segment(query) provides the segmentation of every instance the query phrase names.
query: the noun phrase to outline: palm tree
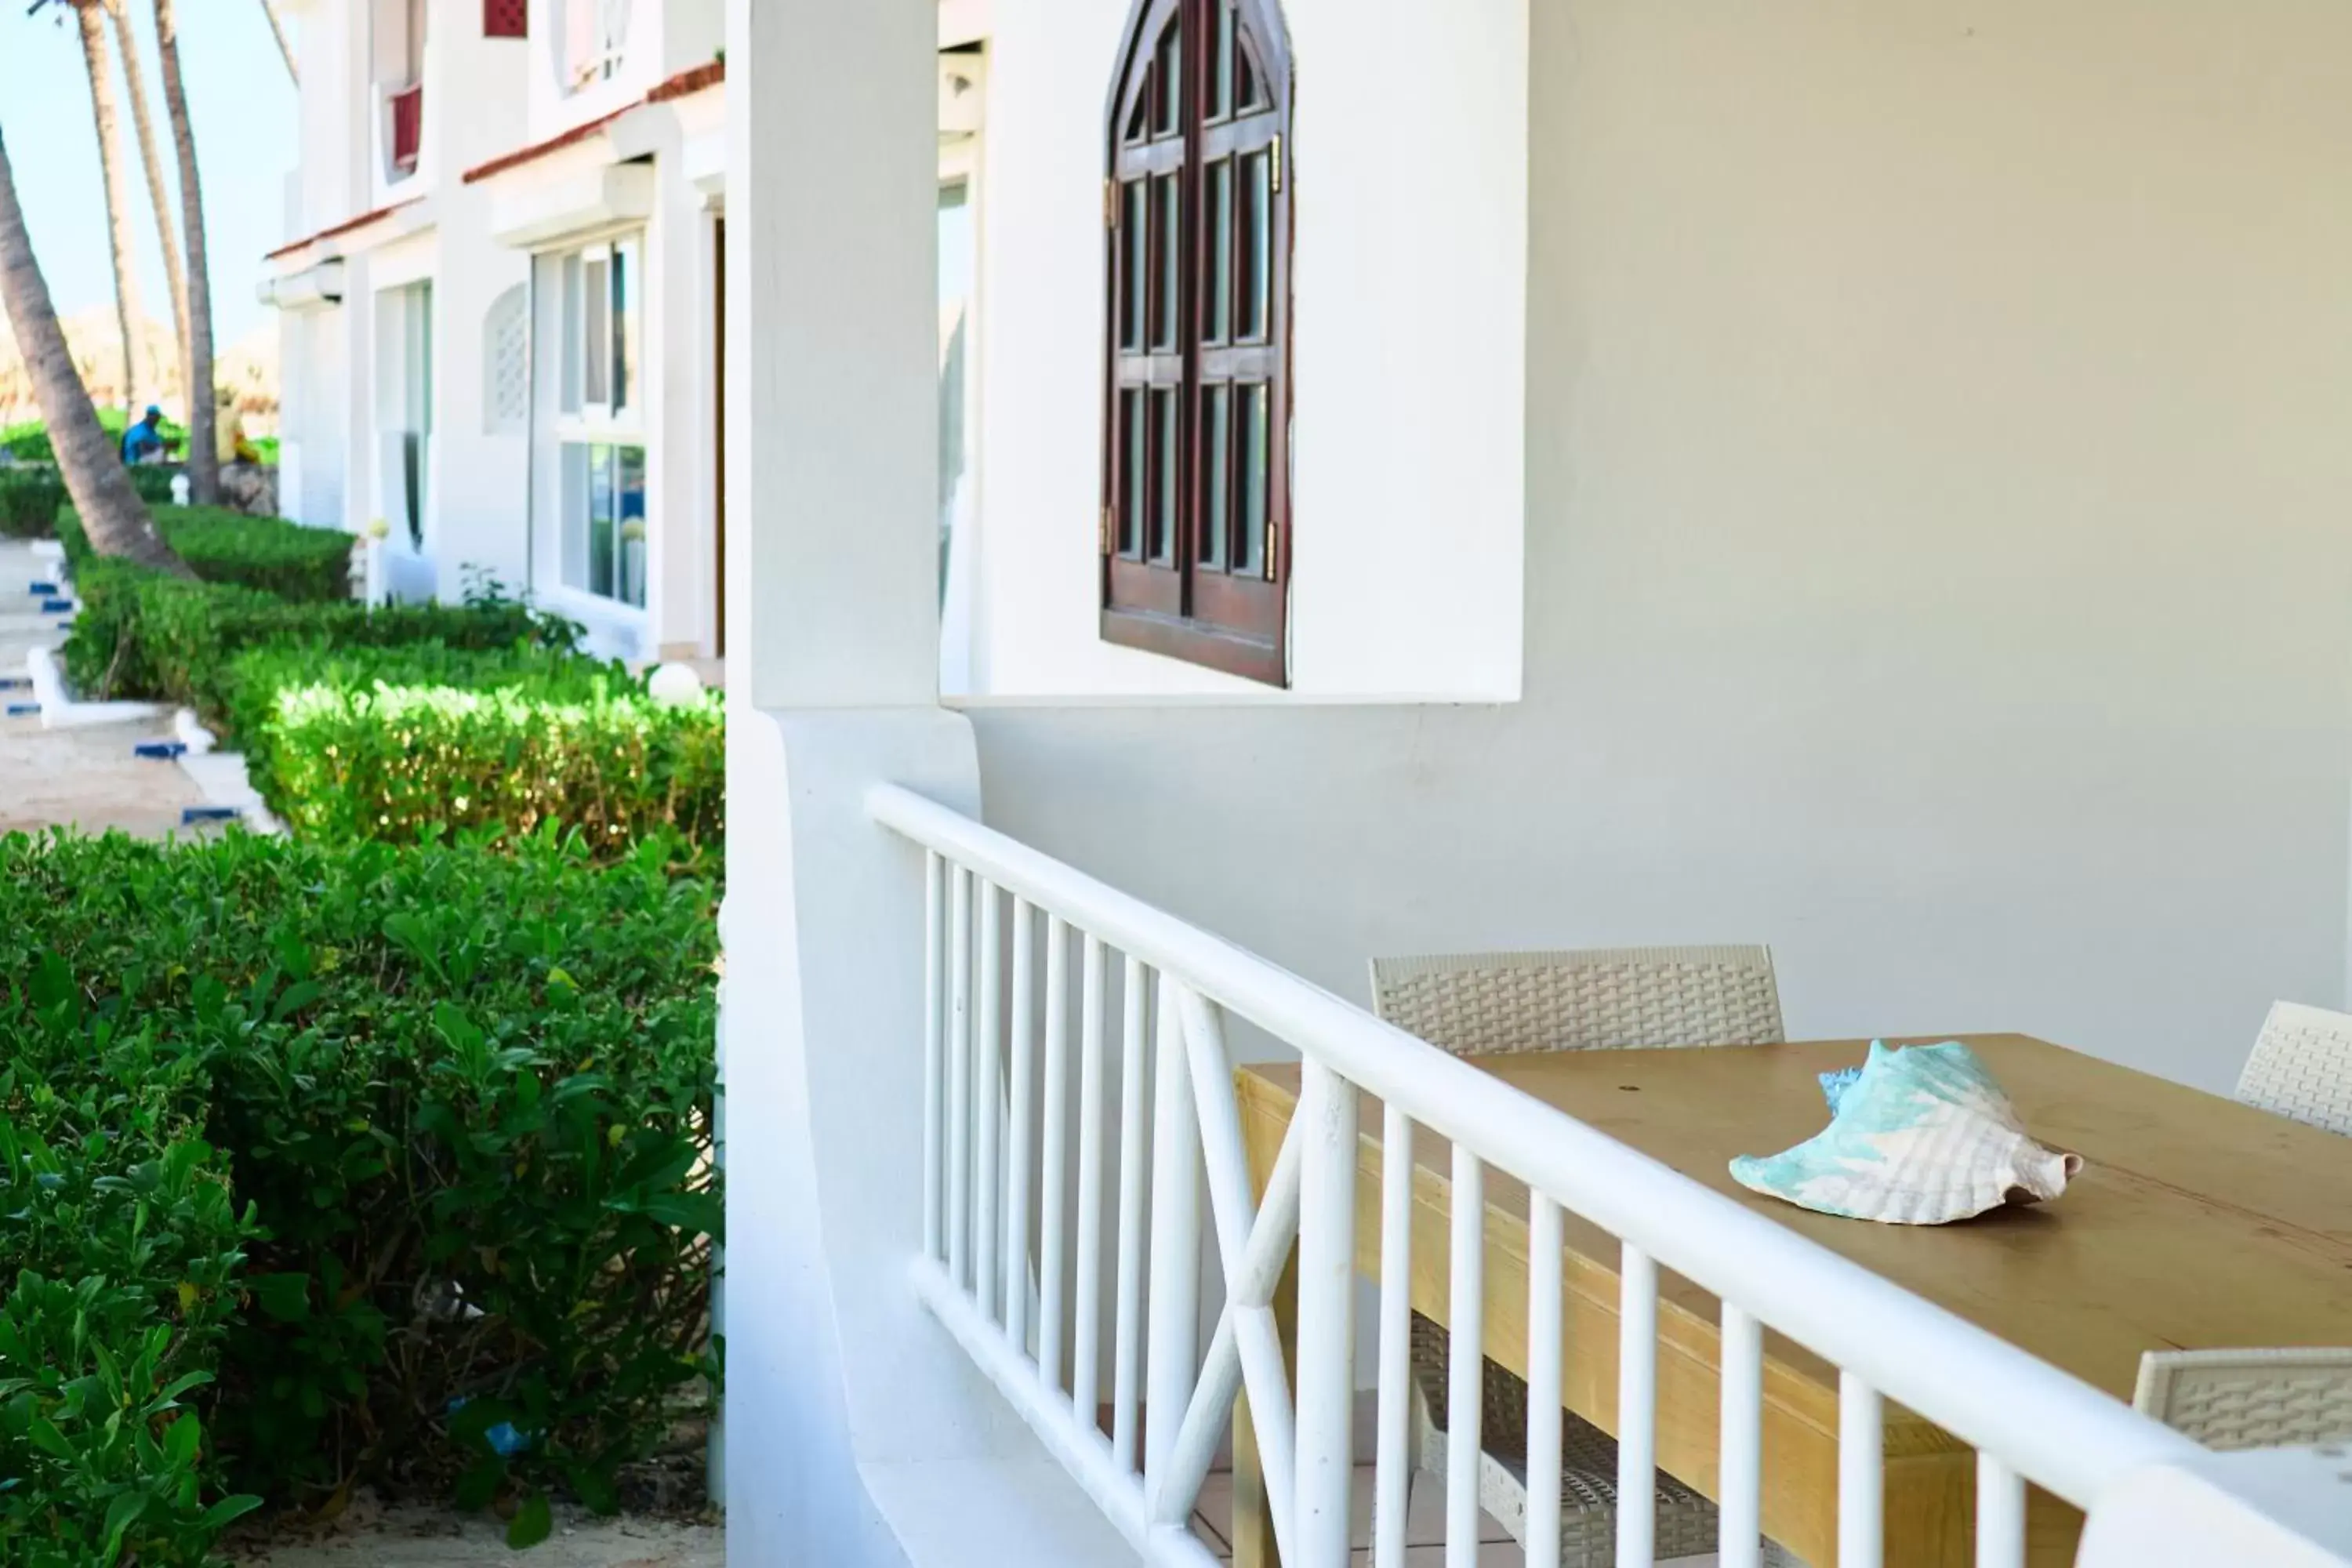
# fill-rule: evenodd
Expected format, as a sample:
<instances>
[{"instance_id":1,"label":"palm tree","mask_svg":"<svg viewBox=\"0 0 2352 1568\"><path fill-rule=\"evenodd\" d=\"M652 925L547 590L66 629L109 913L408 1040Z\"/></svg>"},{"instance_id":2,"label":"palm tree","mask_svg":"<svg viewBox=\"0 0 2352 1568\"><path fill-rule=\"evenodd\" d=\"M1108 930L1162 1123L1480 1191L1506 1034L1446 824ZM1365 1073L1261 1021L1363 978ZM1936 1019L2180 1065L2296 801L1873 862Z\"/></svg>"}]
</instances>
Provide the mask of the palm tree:
<instances>
[{"instance_id":1,"label":"palm tree","mask_svg":"<svg viewBox=\"0 0 2352 1568\"><path fill-rule=\"evenodd\" d=\"M182 387L191 405L196 400L198 384L193 373L187 316L187 285L171 201L154 132L140 42L123 0L103 0L121 52L136 137L167 278Z\"/></svg>"},{"instance_id":2,"label":"palm tree","mask_svg":"<svg viewBox=\"0 0 2352 1568\"><path fill-rule=\"evenodd\" d=\"M135 270L126 182L122 174L116 100L104 22L98 0L71 0L83 50L99 144L103 190L107 206L117 313L121 331L125 402L129 408L138 408L142 390L137 362L137 325L142 316Z\"/></svg>"},{"instance_id":3,"label":"palm tree","mask_svg":"<svg viewBox=\"0 0 2352 1568\"><path fill-rule=\"evenodd\" d=\"M125 557L184 577L194 574L163 541L99 421L87 392L75 370L50 295L34 256L15 186L5 140L0 140L0 301L26 368L69 495L92 549L102 554Z\"/></svg>"},{"instance_id":4,"label":"palm tree","mask_svg":"<svg viewBox=\"0 0 2352 1568\"><path fill-rule=\"evenodd\" d=\"M267 17L290 80L299 88L299 72L294 54L289 43L283 25L274 0L259 0Z\"/></svg>"},{"instance_id":5,"label":"palm tree","mask_svg":"<svg viewBox=\"0 0 2352 1568\"><path fill-rule=\"evenodd\" d=\"M188 307L187 335L191 377L188 402L188 468L194 501L212 505L218 498L219 468L215 442L215 352L205 223L199 173L179 58L174 0L153 0L164 97L175 142L186 247Z\"/></svg>"}]
</instances>

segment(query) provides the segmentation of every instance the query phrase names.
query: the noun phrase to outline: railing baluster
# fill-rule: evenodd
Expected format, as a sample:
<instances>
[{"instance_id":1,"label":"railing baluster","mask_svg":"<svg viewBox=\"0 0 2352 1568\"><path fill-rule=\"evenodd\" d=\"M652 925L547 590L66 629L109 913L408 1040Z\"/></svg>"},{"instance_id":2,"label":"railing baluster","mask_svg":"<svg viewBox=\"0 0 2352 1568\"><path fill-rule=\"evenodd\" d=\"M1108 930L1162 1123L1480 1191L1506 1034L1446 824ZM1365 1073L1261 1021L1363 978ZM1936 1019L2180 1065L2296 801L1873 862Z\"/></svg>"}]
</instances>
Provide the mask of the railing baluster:
<instances>
[{"instance_id":1,"label":"railing baluster","mask_svg":"<svg viewBox=\"0 0 2352 1568\"><path fill-rule=\"evenodd\" d=\"M1720 1428L1718 1499L1720 1514L1718 1568L1759 1568L1761 1534L1761 1450L1762 1330L1759 1320L1727 1301L1721 1311Z\"/></svg>"},{"instance_id":2,"label":"railing baluster","mask_svg":"<svg viewBox=\"0 0 2352 1568\"><path fill-rule=\"evenodd\" d=\"M1453 1146L1451 1199L1445 1551L1445 1568L1477 1568L1480 1532L1479 1477L1483 1436L1485 1166L1469 1146L1458 1141Z\"/></svg>"},{"instance_id":3,"label":"railing baluster","mask_svg":"<svg viewBox=\"0 0 2352 1568\"><path fill-rule=\"evenodd\" d=\"M971 873L959 865L950 870L953 881L950 963L951 1021L948 1120L948 1273L959 1289L968 1287L971 1224Z\"/></svg>"},{"instance_id":4,"label":"railing baluster","mask_svg":"<svg viewBox=\"0 0 2352 1568\"><path fill-rule=\"evenodd\" d=\"M1074 1411L1085 1432L1099 1433L1099 1371L1101 1342L1103 1157L1105 1100L1103 1004L1105 956L1102 941L1089 932L1085 938L1082 956L1077 1195L1071 1388Z\"/></svg>"},{"instance_id":5,"label":"railing baluster","mask_svg":"<svg viewBox=\"0 0 2352 1568\"><path fill-rule=\"evenodd\" d=\"M1539 1193L1530 1194L1528 1255L1529 1283L1527 1469L1528 1491L1526 1552L1529 1563L1557 1564L1560 1561L1563 1323L1563 1216L1559 1205Z\"/></svg>"},{"instance_id":6,"label":"railing baluster","mask_svg":"<svg viewBox=\"0 0 2352 1568\"><path fill-rule=\"evenodd\" d=\"M923 1246L925 1257L937 1259L943 1256L945 1047L943 964L945 951L945 913L942 902L942 860L937 850L925 851L925 1004L923 1189Z\"/></svg>"},{"instance_id":7,"label":"railing baluster","mask_svg":"<svg viewBox=\"0 0 2352 1568\"><path fill-rule=\"evenodd\" d=\"M1299 1252L1297 1463L1294 1531L1298 1542L1298 1568L1343 1568L1349 1561L1349 1500L1352 1475L1354 1241L1358 1127L1358 1090L1311 1057L1305 1061L1298 1114L1307 1120L1302 1155Z\"/></svg>"},{"instance_id":8,"label":"railing baluster","mask_svg":"<svg viewBox=\"0 0 2352 1568\"><path fill-rule=\"evenodd\" d=\"M1857 1375L1846 1371L1840 1375L1838 1563L1841 1568L1880 1568L1883 1557L1883 1449L1882 1401L1876 1390Z\"/></svg>"},{"instance_id":9,"label":"railing baluster","mask_svg":"<svg viewBox=\"0 0 2352 1568\"><path fill-rule=\"evenodd\" d=\"M1008 1335L1016 1349L1026 1350L1028 1342L1030 1210L1036 1089L1033 1080L1034 1050L1034 910L1027 900L1015 897L1013 908L1013 974L1010 1054L1011 1102L1007 1159L1007 1237L1004 1267L1004 1319Z\"/></svg>"},{"instance_id":10,"label":"railing baluster","mask_svg":"<svg viewBox=\"0 0 2352 1568\"><path fill-rule=\"evenodd\" d=\"M1628 1243L1621 1244L1620 1355L1617 1439L1619 1443L1617 1562L1619 1568L1653 1568L1654 1561L1655 1407L1657 1284L1655 1262L1647 1253Z\"/></svg>"},{"instance_id":11,"label":"railing baluster","mask_svg":"<svg viewBox=\"0 0 2352 1568\"><path fill-rule=\"evenodd\" d=\"M1180 1419L1192 1400L1199 1363L1201 1228L1200 1135L1197 1111L1178 1007L1178 984L1162 976L1157 1011L1147 1370L1144 1442L1147 1484L1163 1475L1178 1437Z\"/></svg>"},{"instance_id":12,"label":"railing baluster","mask_svg":"<svg viewBox=\"0 0 2352 1568\"><path fill-rule=\"evenodd\" d=\"M1398 1107L1383 1107L1382 1188L1373 1557L1374 1568L1403 1568L1412 1466L1408 1447L1414 1391L1411 1361L1411 1300L1413 1123Z\"/></svg>"},{"instance_id":13,"label":"railing baluster","mask_svg":"<svg viewBox=\"0 0 2352 1568\"><path fill-rule=\"evenodd\" d=\"M1991 1453L1979 1451L1978 1458L1976 1568L2026 1568L2026 1493L2024 1481L2008 1464Z\"/></svg>"},{"instance_id":14,"label":"railing baluster","mask_svg":"<svg viewBox=\"0 0 2352 1568\"><path fill-rule=\"evenodd\" d=\"M1040 1304L1038 1357L1041 1373L1056 1392L1062 1388L1066 1256L1066 1227L1068 1095L1067 965L1068 927L1058 916L1049 919L1046 930L1044 1089L1042 1113Z\"/></svg>"},{"instance_id":15,"label":"railing baluster","mask_svg":"<svg viewBox=\"0 0 2352 1568\"><path fill-rule=\"evenodd\" d=\"M1003 1086L1001 1019L1003 957L999 888L982 879L978 884L978 1052L972 1106L976 1130L975 1293L982 1317L997 1319L997 1282L1001 1239L1001 1107Z\"/></svg>"},{"instance_id":16,"label":"railing baluster","mask_svg":"<svg viewBox=\"0 0 2352 1568\"><path fill-rule=\"evenodd\" d=\"M1146 1181L1146 1069L1147 971L1139 959L1127 957L1123 979L1123 1025L1119 1154L1119 1200L1114 1340L1112 1446L1115 1460L1122 1469L1134 1470L1138 1458L1139 1376L1141 1342L1143 1242Z\"/></svg>"}]
</instances>

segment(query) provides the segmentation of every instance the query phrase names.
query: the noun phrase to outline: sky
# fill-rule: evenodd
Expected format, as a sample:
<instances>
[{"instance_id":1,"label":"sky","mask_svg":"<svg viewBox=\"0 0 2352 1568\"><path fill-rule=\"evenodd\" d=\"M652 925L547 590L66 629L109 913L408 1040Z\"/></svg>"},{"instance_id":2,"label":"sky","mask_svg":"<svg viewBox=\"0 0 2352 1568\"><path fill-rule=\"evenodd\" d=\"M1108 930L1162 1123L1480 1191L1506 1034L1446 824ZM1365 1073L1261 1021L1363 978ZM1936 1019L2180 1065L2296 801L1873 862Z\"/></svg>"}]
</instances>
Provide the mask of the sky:
<instances>
[{"instance_id":1,"label":"sky","mask_svg":"<svg viewBox=\"0 0 2352 1568\"><path fill-rule=\"evenodd\" d=\"M261 325L269 311L255 299L264 253L285 241L286 175L295 163L297 100L258 0L179 0L180 50L203 183L216 344L225 351ZM68 316L113 300L106 216L88 86L77 29L61 4L26 16L26 0L0 0L0 122L35 249L58 310ZM168 328L170 316L161 255L117 57L122 153L130 180L141 297L145 313ZM176 178L148 0L128 0L142 39L161 154L173 179Z\"/></svg>"}]
</instances>

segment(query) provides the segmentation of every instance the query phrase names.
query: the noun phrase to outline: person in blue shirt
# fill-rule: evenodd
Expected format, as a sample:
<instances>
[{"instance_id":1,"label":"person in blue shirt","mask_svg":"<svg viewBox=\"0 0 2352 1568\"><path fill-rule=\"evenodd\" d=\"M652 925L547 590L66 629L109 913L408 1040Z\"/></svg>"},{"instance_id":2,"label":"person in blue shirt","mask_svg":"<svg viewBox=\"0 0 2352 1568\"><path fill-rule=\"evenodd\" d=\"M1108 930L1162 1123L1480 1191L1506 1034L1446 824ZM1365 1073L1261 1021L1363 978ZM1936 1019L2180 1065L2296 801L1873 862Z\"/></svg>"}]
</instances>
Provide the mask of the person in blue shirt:
<instances>
[{"instance_id":1,"label":"person in blue shirt","mask_svg":"<svg viewBox=\"0 0 2352 1568\"><path fill-rule=\"evenodd\" d=\"M166 455L166 446L160 426L163 416L160 407L149 405L142 420L126 430L121 447L121 460L127 465L163 460Z\"/></svg>"}]
</instances>

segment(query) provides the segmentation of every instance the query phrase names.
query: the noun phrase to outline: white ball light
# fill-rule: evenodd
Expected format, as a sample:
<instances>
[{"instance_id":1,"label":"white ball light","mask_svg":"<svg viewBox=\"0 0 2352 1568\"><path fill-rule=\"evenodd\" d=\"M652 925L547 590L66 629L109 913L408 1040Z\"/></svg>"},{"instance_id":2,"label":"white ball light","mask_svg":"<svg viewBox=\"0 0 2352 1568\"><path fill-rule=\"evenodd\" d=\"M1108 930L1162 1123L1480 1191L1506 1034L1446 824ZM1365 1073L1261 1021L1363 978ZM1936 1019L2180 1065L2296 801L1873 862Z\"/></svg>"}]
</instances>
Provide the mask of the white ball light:
<instances>
[{"instance_id":1,"label":"white ball light","mask_svg":"<svg viewBox=\"0 0 2352 1568\"><path fill-rule=\"evenodd\" d=\"M648 696L657 704L668 707L687 706L699 700L704 689L703 681L691 667L680 663L666 663L656 668L650 675L647 685Z\"/></svg>"}]
</instances>

